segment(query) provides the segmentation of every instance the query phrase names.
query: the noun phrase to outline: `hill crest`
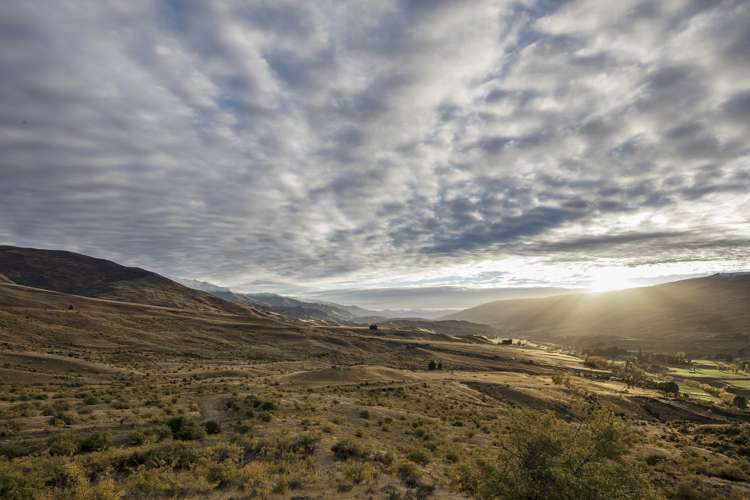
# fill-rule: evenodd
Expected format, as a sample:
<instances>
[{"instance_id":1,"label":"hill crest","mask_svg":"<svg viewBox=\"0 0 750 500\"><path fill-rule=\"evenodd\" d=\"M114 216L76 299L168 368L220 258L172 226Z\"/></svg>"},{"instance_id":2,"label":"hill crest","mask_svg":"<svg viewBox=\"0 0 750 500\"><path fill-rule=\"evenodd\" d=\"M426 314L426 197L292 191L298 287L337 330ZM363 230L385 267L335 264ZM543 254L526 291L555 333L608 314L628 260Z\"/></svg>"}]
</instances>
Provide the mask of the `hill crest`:
<instances>
[{"instance_id":1,"label":"hill crest","mask_svg":"<svg viewBox=\"0 0 750 500\"><path fill-rule=\"evenodd\" d=\"M15 284L81 296L183 309L234 314L259 313L254 308L226 301L207 293L191 289L158 274L141 268L124 266L108 260L67 251L4 246L0 246L0 275Z\"/></svg>"}]
</instances>

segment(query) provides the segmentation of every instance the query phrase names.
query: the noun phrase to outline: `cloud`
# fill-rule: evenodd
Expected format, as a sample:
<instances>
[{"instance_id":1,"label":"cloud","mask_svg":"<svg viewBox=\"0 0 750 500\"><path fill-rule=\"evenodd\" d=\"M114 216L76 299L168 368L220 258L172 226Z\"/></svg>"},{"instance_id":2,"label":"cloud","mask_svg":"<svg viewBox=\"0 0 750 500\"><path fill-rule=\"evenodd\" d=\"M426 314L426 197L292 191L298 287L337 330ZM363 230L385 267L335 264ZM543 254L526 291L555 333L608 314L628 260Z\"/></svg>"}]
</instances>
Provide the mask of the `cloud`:
<instances>
[{"instance_id":1,"label":"cloud","mask_svg":"<svg viewBox=\"0 0 750 500\"><path fill-rule=\"evenodd\" d=\"M750 5L741 1L620 2L615 6L594 1L358 2L111 2L83 0L64 4L9 2L0 22L0 238L6 243L71 249L147 267L171 275L200 278L224 284L271 283L284 290L347 287L354 283L387 288L408 276L450 285L453 266L503 265L520 255L531 269L544 264L554 285L560 266L589 269L589 252L627 266L645 262L708 261L737 267L748 250L750 68L743 60L749 46Z\"/></svg>"}]
</instances>

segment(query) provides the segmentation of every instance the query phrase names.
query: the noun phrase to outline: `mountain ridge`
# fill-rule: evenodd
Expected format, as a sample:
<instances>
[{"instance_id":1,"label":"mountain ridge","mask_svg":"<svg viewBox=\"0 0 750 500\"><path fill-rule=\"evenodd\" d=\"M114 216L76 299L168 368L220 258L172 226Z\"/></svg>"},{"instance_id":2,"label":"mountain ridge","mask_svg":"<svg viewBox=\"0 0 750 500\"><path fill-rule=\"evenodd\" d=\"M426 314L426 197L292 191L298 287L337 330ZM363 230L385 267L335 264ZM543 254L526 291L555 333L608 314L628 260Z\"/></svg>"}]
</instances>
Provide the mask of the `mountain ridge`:
<instances>
[{"instance_id":1,"label":"mountain ridge","mask_svg":"<svg viewBox=\"0 0 750 500\"><path fill-rule=\"evenodd\" d=\"M0 250L0 272L8 281L20 285L87 297L175 308L234 314L260 314L257 309L226 301L207 293L189 288L158 274L141 268L124 266L109 260L97 258L69 251L29 248L1 245Z\"/></svg>"}]
</instances>

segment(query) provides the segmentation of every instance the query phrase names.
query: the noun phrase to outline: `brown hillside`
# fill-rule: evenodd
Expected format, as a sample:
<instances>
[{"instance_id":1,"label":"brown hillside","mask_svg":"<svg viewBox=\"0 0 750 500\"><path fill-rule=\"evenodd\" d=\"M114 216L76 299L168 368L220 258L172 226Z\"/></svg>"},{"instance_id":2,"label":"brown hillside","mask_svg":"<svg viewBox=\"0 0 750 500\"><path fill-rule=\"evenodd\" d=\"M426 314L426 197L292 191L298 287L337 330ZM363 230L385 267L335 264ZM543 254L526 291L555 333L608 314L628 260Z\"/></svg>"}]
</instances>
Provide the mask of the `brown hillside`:
<instances>
[{"instance_id":1,"label":"brown hillside","mask_svg":"<svg viewBox=\"0 0 750 500\"><path fill-rule=\"evenodd\" d=\"M110 261L65 251L23 248L8 246L0 246L0 273L9 281L21 285L83 296L193 310L239 314L256 313L255 309L223 300L204 292L193 290L157 274L140 268L123 266Z\"/></svg>"}]
</instances>

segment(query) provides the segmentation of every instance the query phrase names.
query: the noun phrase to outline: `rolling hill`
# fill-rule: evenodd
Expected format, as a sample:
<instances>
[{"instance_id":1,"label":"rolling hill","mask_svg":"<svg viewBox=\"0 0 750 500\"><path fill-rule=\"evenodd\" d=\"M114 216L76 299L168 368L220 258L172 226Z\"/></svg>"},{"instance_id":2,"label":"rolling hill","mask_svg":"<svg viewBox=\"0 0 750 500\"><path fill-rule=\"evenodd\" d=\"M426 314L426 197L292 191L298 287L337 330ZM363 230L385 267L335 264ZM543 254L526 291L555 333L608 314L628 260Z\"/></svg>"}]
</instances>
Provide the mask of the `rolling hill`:
<instances>
[{"instance_id":1,"label":"rolling hill","mask_svg":"<svg viewBox=\"0 0 750 500\"><path fill-rule=\"evenodd\" d=\"M290 318L305 320L316 320L337 323L356 323L354 315L345 309L334 305L306 302L272 293L258 293L252 294L229 291L212 291L211 294L222 299L236 303L249 305L262 310L275 313Z\"/></svg>"},{"instance_id":2,"label":"rolling hill","mask_svg":"<svg viewBox=\"0 0 750 500\"><path fill-rule=\"evenodd\" d=\"M155 273L140 268L123 266L110 261L66 251L0 246L0 273L6 281L25 286L87 297L199 311L235 314L260 314L255 308L226 301L207 293L191 289Z\"/></svg>"},{"instance_id":3,"label":"rolling hill","mask_svg":"<svg viewBox=\"0 0 750 500\"><path fill-rule=\"evenodd\" d=\"M430 320L450 312L449 310L371 310L353 305L344 305L326 301L304 300L272 293L244 293L203 281L191 279L173 278L179 283L196 290L204 291L223 299L242 304L251 305L256 308L288 317L303 320L314 320L335 323L346 323L365 324L375 322L381 322L391 319L413 318L423 320Z\"/></svg>"},{"instance_id":4,"label":"rolling hill","mask_svg":"<svg viewBox=\"0 0 750 500\"><path fill-rule=\"evenodd\" d=\"M634 347L707 352L732 351L750 347L750 273L720 274L647 287L601 293L572 293L546 298L496 301L465 310L444 318L484 323L496 327L502 334L548 340L565 341L578 344L610 343Z\"/></svg>"}]
</instances>

